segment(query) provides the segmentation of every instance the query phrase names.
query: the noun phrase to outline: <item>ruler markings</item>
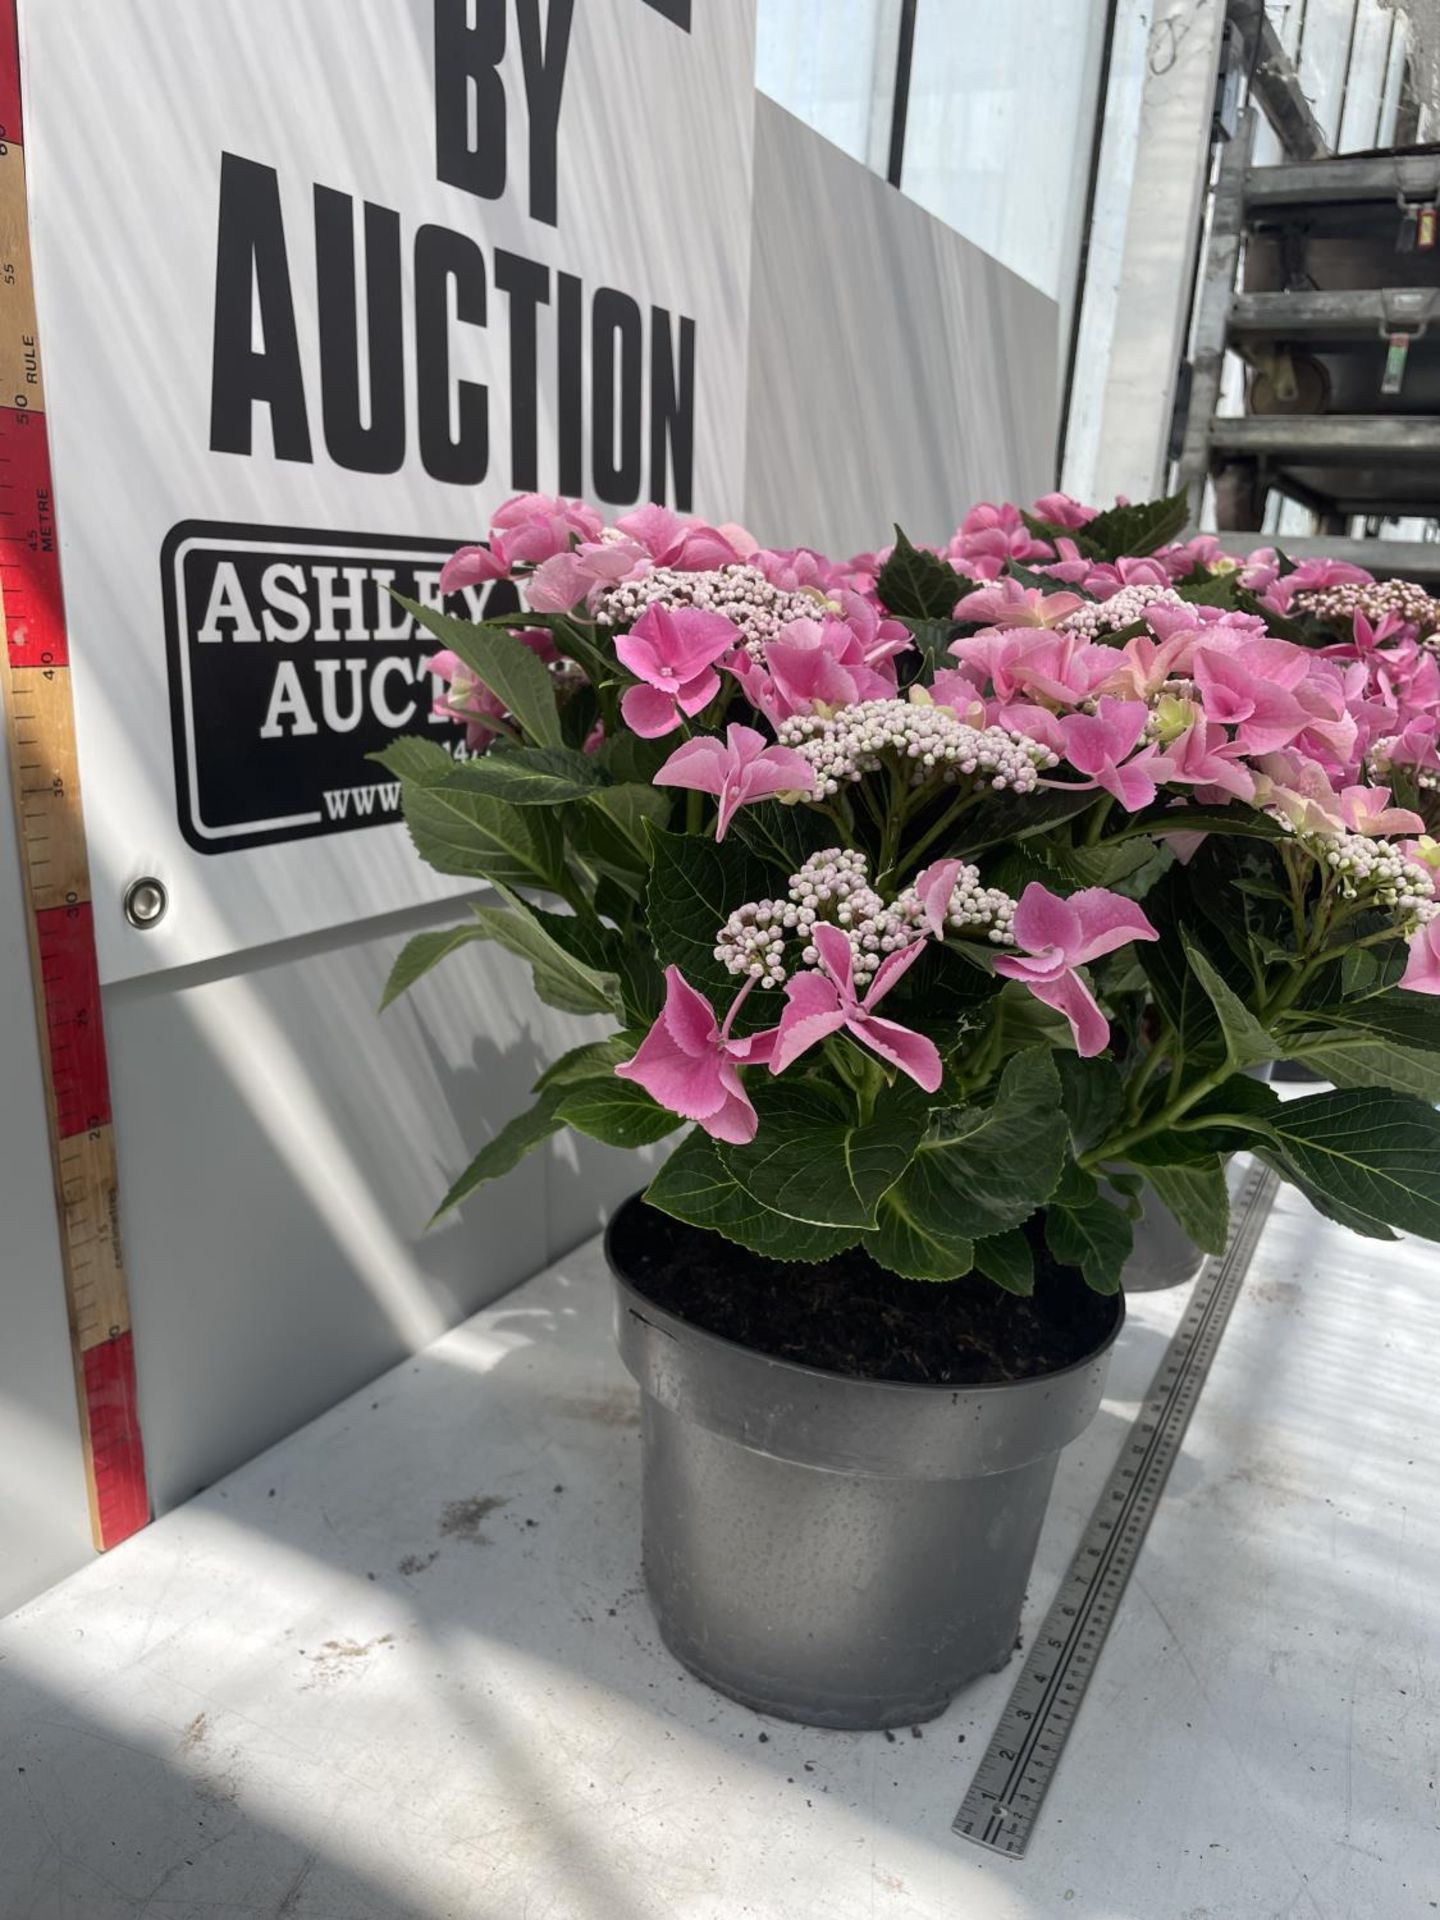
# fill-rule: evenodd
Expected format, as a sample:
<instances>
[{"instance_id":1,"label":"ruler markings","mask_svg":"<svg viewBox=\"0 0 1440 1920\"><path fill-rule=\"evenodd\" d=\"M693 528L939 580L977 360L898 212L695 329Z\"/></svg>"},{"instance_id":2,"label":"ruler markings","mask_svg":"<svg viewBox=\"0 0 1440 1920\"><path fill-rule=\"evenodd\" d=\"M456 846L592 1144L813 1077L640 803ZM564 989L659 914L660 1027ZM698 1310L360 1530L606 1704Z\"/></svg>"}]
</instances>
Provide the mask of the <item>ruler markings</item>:
<instances>
[{"instance_id":1,"label":"ruler markings","mask_svg":"<svg viewBox=\"0 0 1440 1920\"><path fill-rule=\"evenodd\" d=\"M126 1276L118 1226L118 1186L88 864L80 797L73 705L30 250L15 0L0 0L0 469L4 496L0 596L8 728L64 1270L93 1531L97 1547L109 1548L148 1522L149 1513Z\"/></svg>"},{"instance_id":2,"label":"ruler markings","mask_svg":"<svg viewBox=\"0 0 1440 1920\"><path fill-rule=\"evenodd\" d=\"M956 1833L1012 1857L1022 1856L1180 1445L1243 1280L1278 1183L1274 1175L1257 1166L1244 1182L1225 1256L1208 1262L1088 1525L952 1826Z\"/></svg>"}]
</instances>

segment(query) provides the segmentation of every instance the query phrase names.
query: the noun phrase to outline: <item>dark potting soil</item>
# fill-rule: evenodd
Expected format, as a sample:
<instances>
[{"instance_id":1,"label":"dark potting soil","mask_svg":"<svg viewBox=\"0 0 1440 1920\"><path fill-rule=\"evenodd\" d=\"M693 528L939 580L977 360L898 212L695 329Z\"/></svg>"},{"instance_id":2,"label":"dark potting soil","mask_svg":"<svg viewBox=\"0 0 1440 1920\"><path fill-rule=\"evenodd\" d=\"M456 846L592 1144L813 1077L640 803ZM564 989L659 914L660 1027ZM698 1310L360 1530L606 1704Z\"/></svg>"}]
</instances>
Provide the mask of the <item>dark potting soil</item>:
<instances>
[{"instance_id":1,"label":"dark potting soil","mask_svg":"<svg viewBox=\"0 0 1440 1920\"><path fill-rule=\"evenodd\" d=\"M1009 1294L978 1273L953 1282L916 1282L888 1273L858 1248L816 1264L778 1262L758 1256L709 1231L691 1226L634 1200L617 1216L611 1231L611 1253L630 1283L657 1305L695 1326L761 1353L839 1374L869 1379L924 1384L976 1385L1034 1378L1080 1361L1102 1343L1115 1325L1120 1303L1087 1288L1079 1271L1055 1265L1036 1232L1029 1234L1037 1251L1035 1292L1027 1298Z\"/></svg>"}]
</instances>

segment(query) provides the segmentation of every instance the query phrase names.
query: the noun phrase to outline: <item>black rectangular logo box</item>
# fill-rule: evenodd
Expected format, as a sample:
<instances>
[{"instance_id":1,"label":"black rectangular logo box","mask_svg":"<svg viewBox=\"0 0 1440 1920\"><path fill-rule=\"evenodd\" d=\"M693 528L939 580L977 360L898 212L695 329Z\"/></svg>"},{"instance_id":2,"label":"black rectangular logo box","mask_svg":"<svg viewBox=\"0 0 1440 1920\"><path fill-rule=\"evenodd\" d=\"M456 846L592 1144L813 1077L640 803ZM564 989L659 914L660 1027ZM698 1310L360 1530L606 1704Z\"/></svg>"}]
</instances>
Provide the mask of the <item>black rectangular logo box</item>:
<instances>
[{"instance_id":1,"label":"black rectangular logo box","mask_svg":"<svg viewBox=\"0 0 1440 1920\"><path fill-rule=\"evenodd\" d=\"M441 646L392 600L390 587L412 599L434 602L440 569L461 541L185 520L162 543L161 566L178 822L187 844L207 855L396 823L400 819L399 786L366 757L403 733L421 734L465 758L463 725L430 717L436 686L422 663ZM517 608L518 596L507 581L446 597L444 610L470 619Z\"/></svg>"}]
</instances>

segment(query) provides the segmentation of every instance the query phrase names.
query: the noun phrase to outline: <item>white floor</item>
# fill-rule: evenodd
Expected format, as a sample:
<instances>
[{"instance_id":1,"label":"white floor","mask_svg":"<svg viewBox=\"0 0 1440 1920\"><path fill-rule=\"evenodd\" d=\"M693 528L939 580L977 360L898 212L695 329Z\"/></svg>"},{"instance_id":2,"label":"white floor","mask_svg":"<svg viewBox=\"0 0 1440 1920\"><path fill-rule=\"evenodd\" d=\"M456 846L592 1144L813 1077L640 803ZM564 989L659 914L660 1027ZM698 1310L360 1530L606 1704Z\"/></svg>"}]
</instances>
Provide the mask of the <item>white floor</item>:
<instances>
[{"instance_id":1,"label":"white floor","mask_svg":"<svg viewBox=\"0 0 1440 1920\"><path fill-rule=\"evenodd\" d=\"M1286 1194L1272 1219L1026 1861L1010 1863L951 1836L948 1825L1009 1686L1007 1674L977 1686L920 1736L822 1734L754 1718L687 1678L658 1646L637 1581L637 1409L608 1343L608 1292L597 1248L586 1248L0 1626L0 1915L5 1920L669 1920L1049 1920L1397 1920L1438 1910L1440 1766L1440 1258L1431 1247L1350 1240ZM1184 1300L1137 1297L1100 1417L1063 1461L1031 1596L1027 1634L1043 1611Z\"/></svg>"}]
</instances>

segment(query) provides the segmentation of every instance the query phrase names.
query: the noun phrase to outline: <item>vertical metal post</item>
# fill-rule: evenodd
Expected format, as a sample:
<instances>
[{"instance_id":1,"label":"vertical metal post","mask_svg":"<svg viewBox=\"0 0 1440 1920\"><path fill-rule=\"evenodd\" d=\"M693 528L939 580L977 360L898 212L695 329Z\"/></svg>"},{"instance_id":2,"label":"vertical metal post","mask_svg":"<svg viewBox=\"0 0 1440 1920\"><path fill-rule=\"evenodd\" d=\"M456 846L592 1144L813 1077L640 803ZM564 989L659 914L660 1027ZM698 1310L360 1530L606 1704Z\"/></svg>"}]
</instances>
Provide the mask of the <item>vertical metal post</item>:
<instances>
[{"instance_id":1,"label":"vertical metal post","mask_svg":"<svg viewBox=\"0 0 1440 1920\"><path fill-rule=\"evenodd\" d=\"M1209 431L1218 401L1244 218L1244 194L1256 124L1255 108L1247 108L1238 135L1222 150L1195 327L1188 412L1179 468L1179 484L1188 497L1190 525L1197 526L1209 467Z\"/></svg>"},{"instance_id":2,"label":"vertical metal post","mask_svg":"<svg viewBox=\"0 0 1440 1920\"><path fill-rule=\"evenodd\" d=\"M897 189L901 186L917 6L917 0L902 0L897 46L895 83L892 110L889 151L886 175L888 183Z\"/></svg>"}]
</instances>

